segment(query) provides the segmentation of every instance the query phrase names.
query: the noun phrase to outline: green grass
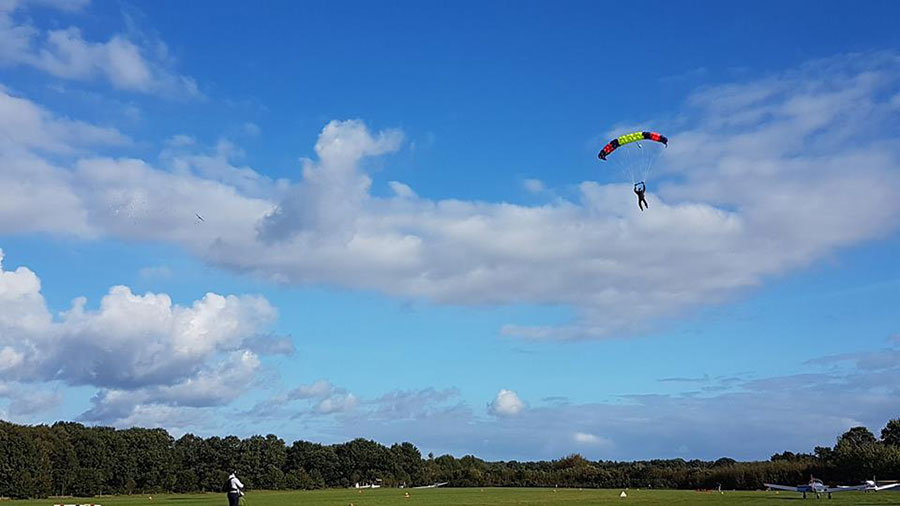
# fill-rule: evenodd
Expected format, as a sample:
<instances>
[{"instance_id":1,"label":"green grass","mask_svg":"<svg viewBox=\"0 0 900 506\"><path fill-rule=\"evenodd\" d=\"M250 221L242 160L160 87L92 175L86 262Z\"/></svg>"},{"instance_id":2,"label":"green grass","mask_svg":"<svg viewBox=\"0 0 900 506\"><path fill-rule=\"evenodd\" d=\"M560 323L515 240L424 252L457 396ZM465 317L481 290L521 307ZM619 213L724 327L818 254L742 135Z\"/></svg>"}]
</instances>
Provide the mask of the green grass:
<instances>
[{"instance_id":1,"label":"green grass","mask_svg":"<svg viewBox=\"0 0 900 506\"><path fill-rule=\"evenodd\" d=\"M442 488L438 489L368 489L361 492L354 490L292 491L252 491L247 493L243 506L350 506L421 506L474 506L481 505L516 506L662 505L780 505L803 504L800 494L788 492L742 492L708 493L689 491L627 490L628 498L619 498L620 490L512 488ZM61 503L72 504L92 503L104 506L228 506L225 493L210 494L169 494L155 495L150 499L146 495L108 496L80 499L73 498L32 500L2 501L3 506L48 506ZM894 492L877 493L847 492L836 494L827 505L900 505L900 493ZM403 497L408 491L410 498Z\"/></svg>"}]
</instances>

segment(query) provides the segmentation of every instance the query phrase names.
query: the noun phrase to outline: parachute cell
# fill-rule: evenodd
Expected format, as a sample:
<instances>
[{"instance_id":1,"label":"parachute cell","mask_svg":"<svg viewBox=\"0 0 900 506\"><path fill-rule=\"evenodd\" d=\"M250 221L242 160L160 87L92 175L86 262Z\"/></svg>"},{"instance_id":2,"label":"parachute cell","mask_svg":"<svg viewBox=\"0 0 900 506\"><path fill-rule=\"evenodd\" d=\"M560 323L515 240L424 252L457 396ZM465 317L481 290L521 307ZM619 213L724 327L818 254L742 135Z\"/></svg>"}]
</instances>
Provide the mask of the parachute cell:
<instances>
[{"instance_id":1,"label":"parachute cell","mask_svg":"<svg viewBox=\"0 0 900 506\"><path fill-rule=\"evenodd\" d=\"M649 140L662 143L667 146L668 138L656 132L634 132L614 139L605 145L598 155L599 158L603 160L620 146L642 140Z\"/></svg>"}]
</instances>

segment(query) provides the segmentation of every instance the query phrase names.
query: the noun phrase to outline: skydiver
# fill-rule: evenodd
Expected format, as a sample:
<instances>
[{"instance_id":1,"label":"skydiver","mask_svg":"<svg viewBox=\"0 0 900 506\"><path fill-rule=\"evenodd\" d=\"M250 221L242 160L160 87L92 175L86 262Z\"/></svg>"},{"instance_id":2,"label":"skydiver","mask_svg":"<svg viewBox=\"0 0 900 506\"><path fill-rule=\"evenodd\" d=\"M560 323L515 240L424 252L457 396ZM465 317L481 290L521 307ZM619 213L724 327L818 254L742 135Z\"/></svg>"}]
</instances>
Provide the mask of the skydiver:
<instances>
[{"instance_id":1,"label":"skydiver","mask_svg":"<svg viewBox=\"0 0 900 506\"><path fill-rule=\"evenodd\" d=\"M637 195L639 208L643 211L645 205L648 209L650 207L645 198L645 184L642 180L634 185L634 193Z\"/></svg>"}]
</instances>

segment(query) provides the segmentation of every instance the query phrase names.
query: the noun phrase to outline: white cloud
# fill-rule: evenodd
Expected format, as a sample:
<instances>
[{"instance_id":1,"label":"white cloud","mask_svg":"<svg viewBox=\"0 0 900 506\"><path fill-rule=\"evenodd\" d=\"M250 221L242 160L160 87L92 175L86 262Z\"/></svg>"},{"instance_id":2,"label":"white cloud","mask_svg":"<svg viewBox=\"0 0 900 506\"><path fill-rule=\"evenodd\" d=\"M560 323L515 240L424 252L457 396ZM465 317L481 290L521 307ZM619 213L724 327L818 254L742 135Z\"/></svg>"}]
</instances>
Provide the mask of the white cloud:
<instances>
[{"instance_id":1,"label":"white cloud","mask_svg":"<svg viewBox=\"0 0 900 506\"><path fill-rule=\"evenodd\" d=\"M24 361L25 356L24 353L18 351L9 346L4 346L0 351L0 372L20 366Z\"/></svg>"},{"instance_id":2,"label":"white cloud","mask_svg":"<svg viewBox=\"0 0 900 506\"><path fill-rule=\"evenodd\" d=\"M165 141L166 146L175 147L191 146L195 144L196 140L192 137L188 135L184 134L178 134L171 137Z\"/></svg>"},{"instance_id":3,"label":"white cloud","mask_svg":"<svg viewBox=\"0 0 900 506\"><path fill-rule=\"evenodd\" d=\"M371 178L359 169L359 163L365 157L387 153L398 150L403 138L400 132L393 130L383 131L374 137L360 120L330 121L321 132L314 148L320 161L304 160L303 180L292 188L288 196L281 201L277 208L260 223L259 229L260 237L267 242L284 242L291 240L337 243L352 239L359 229L359 220L365 217L365 204L370 200L369 193Z\"/></svg>"},{"instance_id":4,"label":"white cloud","mask_svg":"<svg viewBox=\"0 0 900 506\"><path fill-rule=\"evenodd\" d=\"M77 27L44 31L28 23L16 21L16 12L23 4L12 2L0 7L0 64L11 65L28 65L60 78L87 81L103 78L119 89L175 97L199 97L200 93L193 79L177 74L172 69L163 44L158 43L153 47L142 47L122 34L116 34L104 43L85 40ZM79 8L86 2L45 1L40 3L59 8Z\"/></svg>"},{"instance_id":5,"label":"white cloud","mask_svg":"<svg viewBox=\"0 0 900 506\"><path fill-rule=\"evenodd\" d=\"M372 419L379 419L396 421L408 419L412 420L427 417L436 410L446 409L446 402L459 399L459 389L453 388L439 390L432 388L427 388L421 390L395 391L385 394L369 403L374 409L365 415Z\"/></svg>"},{"instance_id":6,"label":"white cloud","mask_svg":"<svg viewBox=\"0 0 900 506\"><path fill-rule=\"evenodd\" d=\"M319 402L316 407L316 411L322 414L329 414L349 412L356 408L358 401L357 397L351 393L345 394L335 394Z\"/></svg>"},{"instance_id":7,"label":"white cloud","mask_svg":"<svg viewBox=\"0 0 900 506\"><path fill-rule=\"evenodd\" d=\"M537 194L543 192L546 188L544 184L541 180L532 178L530 179L526 179L523 181L523 185L526 190L531 193Z\"/></svg>"},{"instance_id":8,"label":"white cloud","mask_svg":"<svg viewBox=\"0 0 900 506\"><path fill-rule=\"evenodd\" d=\"M501 389L498 393L496 397L489 406L490 413L500 416L512 416L520 414L524 408L524 403L513 390Z\"/></svg>"},{"instance_id":9,"label":"white cloud","mask_svg":"<svg viewBox=\"0 0 900 506\"><path fill-rule=\"evenodd\" d=\"M396 197L403 198L413 198L418 197L409 185L395 181L390 181L388 184L391 189Z\"/></svg>"},{"instance_id":10,"label":"white cloud","mask_svg":"<svg viewBox=\"0 0 900 506\"><path fill-rule=\"evenodd\" d=\"M161 152L160 159L177 175L194 175L205 180L217 181L235 188L244 195L255 197L271 197L288 184L286 181L276 181L260 174L249 167L235 165L234 161L242 157L244 153L232 143L223 139L218 142L211 152L199 153L194 139L184 135L177 135L167 141L167 148Z\"/></svg>"},{"instance_id":11,"label":"white cloud","mask_svg":"<svg viewBox=\"0 0 900 506\"><path fill-rule=\"evenodd\" d=\"M592 459L624 460L685 457L713 460L725 456L743 460L764 459L781 451L811 452L815 446L831 446L839 435L854 425L864 425L876 433L889 420L897 417L895 400L900 393L900 366L896 361L889 367L868 368L868 362L884 353L884 349L859 354L847 369L834 370L829 356L813 361L810 373L753 379L731 377L711 379L715 391L690 383L682 393L629 395L607 402L574 402L551 399L504 418L500 424L494 417L481 416L463 403L442 407L443 399L415 396L424 408L398 412L397 416L381 416L381 402L362 402L356 413L340 418L323 429L323 439L334 440L363 437L385 442L411 441L424 452L474 454L487 459L552 459L576 452ZM407 397L397 391L383 398ZM853 406L854 417L846 417L847 406ZM779 423L790 418L791 424Z\"/></svg>"},{"instance_id":12,"label":"white cloud","mask_svg":"<svg viewBox=\"0 0 900 506\"><path fill-rule=\"evenodd\" d=\"M15 96L0 87L0 148L3 152L20 151L29 149L59 153L76 153L85 147L102 145L121 146L129 144L130 140L116 129L99 127L78 121L55 117L47 111L24 98Z\"/></svg>"},{"instance_id":13,"label":"white cloud","mask_svg":"<svg viewBox=\"0 0 900 506\"><path fill-rule=\"evenodd\" d=\"M42 386L36 388L28 385L15 382L0 382L0 399L6 399L8 403L5 409L0 409L0 418L19 423L31 423L36 419L41 420L40 416L52 410L61 404L63 397L62 393L56 387ZM4 372L0 368L0 376Z\"/></svg>"},{"instance_id":14,"label":"white cloud","mask_svg":"<svg viewBox=\"0 0 900 506\"><path fill-rule=\"evenodd\" d=\"M0 88L0 165L5 169L0 172L0 233L13 234L40 232L89 238L101 235L171 241L179 236L188 242L198 239L197 247L207 250L218 240L229 234L236 234L236 238L254 236L256 223L275 206L261 199L242 196L232 185L208 179L218 166L226 174L220 177L234 184L239 177L230 177L225 153L212 158L198 156L195 163L212 165L204 178L191 172L164 172L135 159L80 158L71 167L58 160L50 161L44 153L79 155L96 146L126 146L130 141L117 131L55 116L26 99L13 96ZM265 178L248 175L245 179L258 188L270 187L274 184ZM199 225L195 215L199 211L206 221ZM223 144L219 153L230 152ZM233 173L243 174L242 169L234 168ZM185 140L176 138L175 146Z\"/></svg>"},{"instance_id":15,"label":"white cloud","mask_svg":"<svg viewBox=\"0 0 900 506\"><path fill-rule=\"evenodd\" d=\"M288 395L288 399L298 399L325 398L331 396L337 389L328 381L324 379L320 379L309 385L302 385L291 391Z\"/></svg>"},{"instance_id":16,"label":"white cloud","mask_svg":"<svg viewBox=\"0 0 900 506\"><path fill-rule=\"evenodd\" d=\"M212 155L183 153L175 142L164 159L173 170L162 171L138 159L81 159L71 168L56 167L33 153L39 145L21 140L18 167L37 167L36 177L13 171L9 183L35 187L15 190L0 206L0 231L17 233L38 231L178 243L209 263L285 283L322 283L453 304L550 304L574 307L577 319L563 326L523 326L512 322L501 330L504 334L532 338L597 338L645 333L661 320L724 301L770 278L799 269L844 247L892 234L900 223L900 204L891 191L900 184L900 145L889 135L900 122L889 102L900 77L900 63L893 53L824 60L756 81L702 89L687 102L680 125L666 130L672 140L658 166L660 179L649 186L650 211L639 212L629 184L580 183L578 199L535 206L453 200L434 201L417 195L403 183L392 182L393 197L372 196L365 158L392 152L400 147L403 135L396 131L371 132L361 121L329 122L316 143L317 160L305 160L301 180L288 186L233 163L241 151L221 142ZM31 138L59 139L49 132L54 117L39 124ZM41 196L24 201L14 193ZM43 203L59 202L65 213ZM196 211L207 221L198 224Z\"/></svg>"},{"instance_id":17,"label":"white cloud","mask_svg":"<svg viewBox=\"0 0 900 506\"><path fill-rule=\"evenodd\" d=\"M335 163L322 148L312 181L303 180L261 228L269 247L248 249L224 262L237 268L265 264L267 270L298 282L316 280L407 296L419 296L442 302L470 304L535 303L569 304L579 309L580 318L571 325L542 327L505 326L504 334L535 338L578 338L630 334L650 330L656 319L671 317L700 306L721 301L772 276L803 267L843 246L883 236L897 228L900 205L889 191L900 182L895 166L900 162L900 147L878 133L897 121L880 107L898 76L896 58L875 55L846 68L829 61L751 83L708 89L694 97L686 114L697 127L674 132L661 169L680 178L651 189L651 212L639 213L628 185L581 184L581 202L534 206L401 198L381 199L368 195L369 177L346 160L356 160L374 136L360 134L360 126L331 123L316 146L340 144L351 154ZM881 182L875 185L859 185L860 180Z\"/></svg>"},{"instance_id":18,"label":"white cloud","mask_svg":"<svg viewBox=\"0 0 900 506\"><path fill-rule=\"evenodd\" d=\"M301 400L314 401L312 411L320 415L327 415L350 412L356 408L360 400L353 394L343 388L337 387L328 380L320 379L308 385L301 385L287 393L283 398L278 398L268 401L271 402Z\"/></svg>"},{"instance_id":19,"label":"white cloud","mask_svg":"<svg viewBox=\"0 0 900 506\"><path fill-rule=\"evenodd\" d=\"M232 425L221 422L212 408L201 408L186 406L177 406L165 404L136 404L121 412L116 416L108 416L101 418L92 418L96 411L92 410L87 412L80 419L85 422L97 422L122 428L138 427L151 428L157 427L166 429L173 437L179 437L187 432L197 434L205 432L211 434L233 433L234 429Z\"/></svg>"},{"instance_id":20,"label":"white cloud","mask_svg":"<svg viewBox=\"0 0 900 506\"><path fill-rule=\"evenodd\" d=\"M122 146L130 143L129 139L114 129L103 128L72 120L56 117L26 99L14 96L0 88L0 168L0 229L0 233L45 232L55 234L94 237L98 231L88 224L87 211L77 192L78 180L69 172L43 157L45 153L68 155L82 153L88 148L100 146Z\"/></svg>"},{"instance_id":21,"label":"white cloud","mask_svg":"<svg viewBox=\"0 0 900 506\"><path fill-rule=\"evenodd\" d=\"M60 405L64 396L58 391L39 391L37 392L30 392L30 395L23 395L16 398L11 402L8 409L10 414L19 416L24 415L32 415L40 413L44 413Z\"/></svg>"},{"instance_id":22,"label":"white cloud","mask_svg":"<svg viewBox=\"0 0 900 506\"><path fill-rule=\"evenodd\" d=\"M137 404L164 404L180 406L208 406L226 404L244 392L252 385L260 366L258 355L244 348L244 343L258 335L276 319L275 309L262 297L209 294L187 306L175 305L167 294L135 294L122 285L111 288L96 310L88 309L86 298L76 298L70 309L53 319L42 297L40 278L25 266L10 272L2 268L3 256L0 250L0 380L27 382L61 381L70 384L101 387L87 418L107 422L124 419Z\"/></svg>"},{"instance_id":23,"label":"white cloud","mask_svg":"<svg viewBox=\"0 0 900 506\"><path fill-rule=\"evenodd\" d=\"M573 434L573 438L576 443L587 445L606 445L610 444L609 440L605 438L589 433L580 432L576 432Z\"/></svg>"}]
</instances>

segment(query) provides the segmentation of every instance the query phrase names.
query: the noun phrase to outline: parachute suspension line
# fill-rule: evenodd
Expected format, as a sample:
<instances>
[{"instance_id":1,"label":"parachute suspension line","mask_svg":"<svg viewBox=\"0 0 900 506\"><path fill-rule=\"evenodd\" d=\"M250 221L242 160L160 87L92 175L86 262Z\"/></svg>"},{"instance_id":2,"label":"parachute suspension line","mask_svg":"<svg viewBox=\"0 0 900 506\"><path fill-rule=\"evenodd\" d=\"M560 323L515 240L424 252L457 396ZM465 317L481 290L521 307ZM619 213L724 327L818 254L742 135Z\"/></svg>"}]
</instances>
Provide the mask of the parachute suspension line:
<instances>
[{"instance_id":1,"label":"parachute suspension line","mask_svg":"<svg viewBox=\"0 0 900 506\"><path fill-rule=\"evenodd\" d=\"M610 160L619 170L626 179L630 178L633 185L636 184L634 157L635 157L631 149L620 149L617 157L613 158Z\"/></svg>"},{"instance_id":2,"label":"parachute suspension line","mask_svg":"<svg viewBox=\"0 0 900 506\"><path fill-rule=\"evenodd\" d=\"M647 166L649 159L649 150L644 148L643 144L640 142L636 142L639 159L639 164L636 165L636 167L640 172L640 180L646 182L647 180Z\"/></svg>"},{"instance_id":3,"label":"parachute suspension line","mask_svg":"<svg viewBox=\"0 0 900 506\"><path fill-rule=\"evenodd\" d=\"M640 180L646 182L647 178L648 158L647 150L644 149L641 142L636 142L636 147L637 145L640 161L640 162L637 166L640 171L641 176Z\"/></svg>"},{"instance_id":4,"label":"parachute suspension line","mask_svg":"<svg viewBox=\"0 0 900 506\"><path fill-rule=\"evenodd\" d=\"M661 155L662 151L661 149L656 149L648 155L648 161L646 166L645 175L645 180L649 177L654 165L658 159ZM667 144L665 147L667 148Z\"/></svg>"},{"instance_id":5,"label":"parachute suspension line","mask_svg":"<svg viewBox=\"0 0 900 506\"><path fill-rule=\"evenodd\" d=\"M601 160L612 162L626 177L630 176L633 185L640 181L645 181L650 177L653 165L660 155L661 147L657 143L667 147L668 139L664 136L656 132L641 131L622 135L613 139L603 147L598 155Z\"/></svg>"},{"instance_id":6,"label":"parachute suspension line","mask_svg":"<svg viewBox=\"0 0 900 506\"><path fill-rule=\"evenodd\" d=\"M627 155L627 160L629 173L630 173L633 185L635 184L638 178L637 176L641 174L635 170L639 161L640 157L640 153L635 153L633 149L628 149L626 146L625 152Z\"/></svg>"},{"instance_id":7,"label":"parachute suspension line","mask_svg":"<svg viewBox=\"0 0 900 506\"><path fill-rule=\"evenodd\" d=\"M634 167L634 154L631 152L634 150L624 149L625 158L624 163L634 185L636 181Z\"/></svg>"}]
</instances>

